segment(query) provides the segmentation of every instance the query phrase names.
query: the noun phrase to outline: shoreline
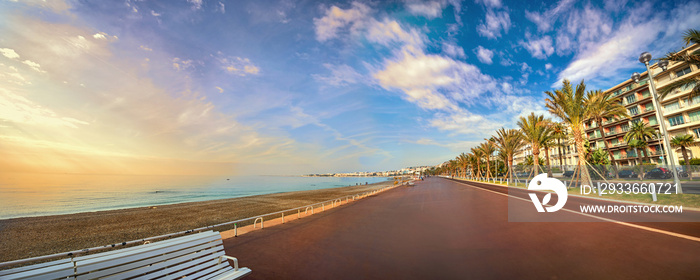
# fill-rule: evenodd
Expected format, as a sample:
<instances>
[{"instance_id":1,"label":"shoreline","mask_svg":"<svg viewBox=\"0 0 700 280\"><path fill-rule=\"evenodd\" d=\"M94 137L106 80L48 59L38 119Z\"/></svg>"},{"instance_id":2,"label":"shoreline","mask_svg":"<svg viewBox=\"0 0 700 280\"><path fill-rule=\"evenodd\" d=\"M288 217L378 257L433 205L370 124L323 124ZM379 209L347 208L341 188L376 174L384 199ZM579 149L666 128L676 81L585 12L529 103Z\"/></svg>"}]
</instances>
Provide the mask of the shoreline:
<instances>
[{"instance_id":1,"label":"shoreline","mask_svg":"<svg viewBox=\"0 0 700 280\"><path fill-rule=\"evenodd\" d=\"M83 249L134 240L197 228L255 216L302 206L393 185L393 180L371 184L303 191L287 192L232 198L141 207L68 214L4 219L0 221L0 262L15 260ZM229 229L223 227L215 230L222 232Z\"/></svg>"}]
</instances>

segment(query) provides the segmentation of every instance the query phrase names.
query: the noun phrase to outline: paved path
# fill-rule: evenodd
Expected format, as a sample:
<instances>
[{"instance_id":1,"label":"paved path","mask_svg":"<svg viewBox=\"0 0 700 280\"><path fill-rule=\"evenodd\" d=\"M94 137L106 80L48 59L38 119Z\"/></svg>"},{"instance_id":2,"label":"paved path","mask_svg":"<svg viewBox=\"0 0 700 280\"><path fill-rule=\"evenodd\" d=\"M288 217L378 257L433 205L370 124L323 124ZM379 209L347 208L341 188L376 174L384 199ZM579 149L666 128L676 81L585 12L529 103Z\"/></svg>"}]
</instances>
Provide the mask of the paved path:
<instances>
[{"instance_id":1,"label":"paved path","mask_svg":"<svg viewBox=\"0 0 700 280\"><path fill-rule=\"evenodd\" d=\"M700 242L675 237L616 224L600 222L582 223L522 223L508 222L508 199L504 196L463 184L439 178L430 178L414 187L400 187L360 201L292 222L224 240L227 253L238 258L241 264L254 270L248 279L691 279L700 276ZM532 203L522 201L522 211L532 211ZM574 213L562 213L576 219L586 219Z\"/></svg>"}]
</instances>

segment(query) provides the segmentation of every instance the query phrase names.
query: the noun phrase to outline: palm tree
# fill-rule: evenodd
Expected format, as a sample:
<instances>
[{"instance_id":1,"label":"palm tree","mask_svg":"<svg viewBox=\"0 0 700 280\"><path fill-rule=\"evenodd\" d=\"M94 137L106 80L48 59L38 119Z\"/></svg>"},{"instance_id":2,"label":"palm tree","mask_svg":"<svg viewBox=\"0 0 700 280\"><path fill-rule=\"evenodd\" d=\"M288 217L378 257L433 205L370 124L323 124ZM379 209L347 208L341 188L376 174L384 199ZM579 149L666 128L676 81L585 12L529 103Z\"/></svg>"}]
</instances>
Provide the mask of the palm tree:
<instances>
[{"instance_id":1,"label":"palm tree","mask_svg":"<svg viewBox=\"0 0 700 280\"><path fill-rule=\"evenodd\" d=\"M689 98L691 101L694 96L700 95L700 76L693 77L688 77L672 82L659 91L659 98L663 99L670 93L680 89L692 88ZM700 64L700 48L691 53L676 52L672 52L660 59L672 62L686 62L689 64ZM693 44L700 44L700 30L690 29L684 33L683 40L687 46Z\"/></svg>"},{"instance_id":2,"label":"palm tree","mask_svg":"<svg viewBox=\"0 0 700 280\"><path fill-rule=\"evenodd\" d=\"M524 139L530 143L533 154L535 158L539 158L540 149L545 142L549 141L551 134L551 130L548 125L549 121L545 119L543 115L535 115L533 111L527 118L521 117L517 124L521 129ZM536 174L539 167L539 161L534 161L533 174Z\"/></svg>"},{"instance_id":3,"label":"palm tree","mask_svg":"<svg viewBox=\"0 0 700 280\"><path fill-rule=\"evenodd\" d=\"M515 129L507 129L501 128L496 131L497 136L493 138L500 153L504 154L506 158L506 163L508 167L508 174L512 182L513 176L513 170L512 170L514 154L525 146L525 143L523 139L523 135L519 131Z\"/></svg>"},{"instance_id":4,"label":"palm tree","mask_svg":"<svg viewBox=\"0 0 700 280\"><path fill-rule=\"evenodd\" d=\"M640 148L644 154L644 159L649 160L646 150L647 146L648 148L648 144L646 141L642 140L634 139L629 140L631 141L627 141L627 145L630 147L635 149L635 153L639 161L638 165L639 164L643 163L643 160L639 160L640 157L641 157L638 151Z\"/></svg>"},{"instance_id":5,"label":"palm tree","mask_svg":"<svg viewBox=\"0 0 700 280\"><path fill-rule=\"evenodd\" d=\"M591 114L584 95L585 91L585 84L583 80L574 90L568 80L564 80L562 88L554 91L553 93L548 91L544 93L549 96L545 101L549 112L561 119L562 122L568 126L571 131L575 143L578 156L578 167L585 166L585 157L583 145L584 133L584 128L583 124L585 120L590 119ZM589 185L593 186L587 168L579 168L583 181Z\"/></svg>"},{"instance_id":6,"label":"palm tree","mask_svg":"<svg viewBox=\"0 0 700 280\"><path fill-rule=\"evenodd\" d=\"M647 141L651 139L655 136L655 130L642 121L632 122L630 129L625 135L623 139L631 147L637 148L641 148L644 155L645 159L648 159L648 155L646 149ZM637 142L632 142L633 140L637 140Z\"/></svg>"},{"instance_id":7,"label":"palm tree","mask_svg":"<svg viewBox=\"0 0 700 280\"><path fill-rule=\"evenodd\" d=\"M550 132L550 133L547 140L546 141L542 143L542 148L544 149L545 153L545 163L547 167L549 177L552 177L551 164L550 162L549 149L557 145L554 141L554 137L553 133Z\"/></svg>"},{"instance_id":8,"label":"palm tree","mask_svg":"<svg viewBox=\"0 0 700 280\"><path fill-rule=\"evenodd\" d=\"M600 90L588 92L586 97L590 112L590 119L595 122L598 126L601 136L605 136L603 129L603 119L622 118L628 117L627 109L612 96L612 91L605 92ZM611 163L614 163L614 155L610 148L609 143L604 140L605 150L608 153ZM615 169L615 173L617 178L617 169L616 164L612 164Z\"/></svg>"},{"instance_id":9,"label":"palm tree","mask_svg":"<svg viewBox=\"0 0 700 280\"><path fill-rule=\"evenodd\" d=\"M487 181L490 176L491 171L490 166L491 155L496 151L496 147L494 143L493 144L493 139L486 139L485 138L486 142L481 144L479 148L486 159L486 175Z\"/></svg>"},{"instance_id":10,"label":"palm tree","mask_svg":"<svg viewBox=\"0 0 700 280\"><path fill-rule=\"evenodd\" d=\"M686 169L685 171L687 172L692 181L692 173L690 170L690 162L687 155L687 149L688 147L696 145L695 140L693 135L689 134L683 135L678 135L671 139L670 142L671 146L676 147L680 147L683 156Z\"/></svg>"},{"instance_id":11,"label":"palm tree","mask_svg":"<svg viewBox=\"0 0 700 280\"><path fill-rule=\"evenodd\" d=\"M479 147L473 147L475 148L471 148L471 152L474 156L474 158L473 159L476 166L478 178L479 177L481 176L481 158L483 157L481 149L477 148Z\"/></svg>"},{"instance_id":12,"label":"palm tree","mask_svg":"<svg viewBox=\"0 0 700 280\"><path fill-rule=\"evenodd\" d=\"M469 159L467 155L468 154L462 153L457 157L457 161L459 162L459 166L461 167L462 172L461 176L464 177L466 177L466 169L469 164Z\"/></svg>"},{"instance_id":13,"label":"palm tree","mask_svg":"<svg viewBox=\"0 0 700 280\"><path fill-rule=\"evenodd\" d=\"M560 167L563 171L563 157L562 150L563 146L561 142L564 139L566 139L566 135L567 131L565 126L562 123L558 122L554 122L551 128L553 136L556 141L556 146L558 150L558 155Z\"/></svg>"}]
</instances>

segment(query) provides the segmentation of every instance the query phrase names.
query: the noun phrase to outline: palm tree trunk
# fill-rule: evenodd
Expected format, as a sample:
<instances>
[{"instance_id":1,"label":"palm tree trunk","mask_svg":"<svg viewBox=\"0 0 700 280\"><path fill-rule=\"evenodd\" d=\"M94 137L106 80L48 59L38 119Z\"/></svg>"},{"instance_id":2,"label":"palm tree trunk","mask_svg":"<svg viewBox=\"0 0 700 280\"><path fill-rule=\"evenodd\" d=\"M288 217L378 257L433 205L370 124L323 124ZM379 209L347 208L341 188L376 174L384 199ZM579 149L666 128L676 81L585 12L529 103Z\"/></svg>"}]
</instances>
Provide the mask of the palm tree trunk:
<instances>
[{"instance_id":1,"label":"palm tree trunk","mask_svg":"<svg viewBox=\"0 0 700 280\"><path fill-rule=\"evenodd\" d=\"M538 175L539 169L539 155L540 151L539 150L539 146L534 143L532 143L533 161L533 171L532 176L536 176L537 173Z\"/></svg>"},{"instance_id":2,"label":"palm tree trunk","mask_svg":"<svg viewBox=\"0 0 700 280\"><path fill-rule=\"evenodd\" d=\"M560 167L560 170L564 171L563 170L563 160L562 149L561 145L560 138L557 137L557 144Z\"/></svg>"},{"instance_id":3,"label":"palm tree trunk","mask_svg":"<svg viewBox=\"0 0 700 280\"><path fill-rule=\"evenodd\" d=\"M490 177L490 157L488 154L486 157L486 162L487 172L486 174L487 182Z\"/></svg>"},{"instance_id":4,"label":"palm tree trunk","mask_svg":"<svg viewBox=\"0 0 700 280\"><path fill-rule=\"evenodd\" d=\"M551 167L549 153L549 149L547 148L545 148L546 163L548 170L548 177L553 177Z\"/></svg>"},{"instance_id":5,"label":"palm tree trunk","mask_svg":"<svg viewBox=\"0 0 700 280\"><path fill-rule=\"evenodd\" d=\"M688 174L690 180L692 180L692 176L690 170L690 163L687 155L687 151L685 147L686 146L681 146L681 148L683 156L685 162L686 170L685 170Z\"/></svg>"},{"instance_id":6,"label":"palm tree trunk","mask_svg":"<svg viewBox=\"0 0 700 280\"><path fill-rule=\"evenodd\" d=\"M581 134L580 128L576 129L573 129L574 135L574 139L576 144L578 157L579 157L578 161L579 171L581 175L582 183L587 184L590 186L593 186L592 179L591 181L590 175L586 166L585 151L583 145L583 139Z\"/></svg>"}]
</instances>

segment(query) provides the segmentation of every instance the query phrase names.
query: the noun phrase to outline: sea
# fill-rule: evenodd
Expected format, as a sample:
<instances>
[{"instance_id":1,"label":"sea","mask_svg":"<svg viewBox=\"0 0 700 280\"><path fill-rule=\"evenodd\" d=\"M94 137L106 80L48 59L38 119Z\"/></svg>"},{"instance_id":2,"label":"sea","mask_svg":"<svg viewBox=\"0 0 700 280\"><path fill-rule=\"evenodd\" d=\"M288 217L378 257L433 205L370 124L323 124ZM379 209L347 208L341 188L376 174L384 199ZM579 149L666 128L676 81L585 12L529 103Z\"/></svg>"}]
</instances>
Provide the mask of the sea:
<instances>
[{"instance_id":1,"label":"sea","mask_svg":"<svg viewBox=\"0 0 700 280\"><path fill-rule=\"evenodd\" d=\"M115 175L46 174L1 174L0 179L0 219L67 214L150 206L241 197L265 194L341 187L386 181L386 177L312 177L290 176L153 176Z\"/></svg>"}]
</instances>

